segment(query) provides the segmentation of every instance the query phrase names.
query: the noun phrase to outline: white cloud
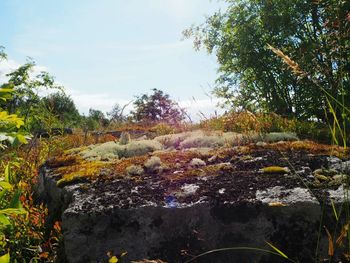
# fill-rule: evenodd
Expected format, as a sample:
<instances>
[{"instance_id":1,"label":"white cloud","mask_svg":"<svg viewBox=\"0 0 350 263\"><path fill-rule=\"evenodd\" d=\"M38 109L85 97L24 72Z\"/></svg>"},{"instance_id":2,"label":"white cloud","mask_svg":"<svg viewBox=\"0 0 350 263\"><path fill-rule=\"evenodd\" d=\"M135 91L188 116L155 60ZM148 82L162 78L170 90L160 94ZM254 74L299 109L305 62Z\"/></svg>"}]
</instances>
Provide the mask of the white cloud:
<instances>
[{"instance_id":1,"label":"white cloud","mask_svg":"<svg viewBox=\"0 0 350 263\"><path fill-rule=\"evenodd\" d=\"M0 84L6 82L8 79L9 78L5 75L15 70L23 64L11 59L9 59L7 60L0 61ZM31 76L35 76L39 74L40 72L44 71L48 71L48 68L44 66L38 65L36 65L33 69L31 73Z\"/></svg>"},{"instance_id":2,"label":"white cloud","mask_svg":"<svg viewBox=\"0 0 350 263\"><path fill-rule=\"evenodd\" d=\"M218 104L222 102L222 99L215 98L201 99L194 99L194 98L190 100L183 100L178 102L180 106L181 107L185 108L187 112L191 117L192 120L196 122L203 119L213 117L213 116L222 114L225 110L219 107L218 108Z\"/></svg>"},{"instance_id":3,"label":"white cloud","mask_svg":"<svg viewBox=\"0 0 350 263\"><path fill-rule=\"evenodd\" d=\"M67 94L71 96L80 112L87 115L90 108L96 109L100 110L105 113L109 112L113 107L116 104L123 106L129 103L134 98L126 99L115 99L115 96L105 93L86 93L82 94L81 92L74 90L66 89ZM225 111L223 109L217 106L223 99L212 98L214 99L207 98L209 99L199 99L183 100L179 100L178 103L180 107L184 108L194 122L198 122L199 120L212 117L217 114L220 115ZM133 105L131 104L126 107L125 112L126 114L133 110Z\"/></svg>"}]
</instances>

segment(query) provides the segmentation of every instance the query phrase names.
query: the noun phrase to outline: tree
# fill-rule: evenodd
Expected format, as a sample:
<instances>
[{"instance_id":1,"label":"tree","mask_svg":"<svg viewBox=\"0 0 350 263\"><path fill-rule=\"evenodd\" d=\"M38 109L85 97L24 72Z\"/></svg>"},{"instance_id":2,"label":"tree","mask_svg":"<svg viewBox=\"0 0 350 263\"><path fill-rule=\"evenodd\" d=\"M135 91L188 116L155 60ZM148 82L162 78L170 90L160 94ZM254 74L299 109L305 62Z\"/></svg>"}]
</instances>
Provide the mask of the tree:
<instances>
[{"instance_id":1,"label":"tree","mask_svg":"<svg viewBox=\"0 0 350 263\"><path fill-rule=\"evenodd\" d=\"M184 31L185 37L193 37L196 49L203 47L210 53L215 53L220 65L215 94L226 99L227 104L237 109L246 109L254 111L271 111L287 116L295 117L302 119L317 118L325 121L324 109L327 107L325 94L307 78L302 78L290 72L282 62L268 47L270 45L281 50L299 63L300 68L316 79L321 87L332 96L345 102L346 106L350 106L349 70L350 46L349 41L350 1L323 0L317 1L295 0L291 1L279 0L226 0L229 6L226 12L218 12L208 18L204 24L190 28Z\"/></svg>"},{"instance_id":2,"label":"tree","mask_svg":"<svg viewBox=\"0 0 350 263\"><path fill-rule=\"evenodd\" d=\"M149 95L145 94L136 97L136 99L133 104L134 104L135 111L131 112L131 114L136 121L143 122L164 122L172 124L178 123L184 119L184 109L180 108L177 103L170 99L170 96L162 91L157 89L153 89L153 94Z\"/></svg>"},{"instance_id":3,"label":"tree","mask_svg":"<svg viewBox=\"0 0 350 263\"><path fill-rule=\"evenodd\" d=\"M5 54L4 47L2 46L0 46L0 61L3 60L5 60L7 57L6 52Z\"/></svg>"},{"instance_id":4,"label":"tree","mask_svg":"<svg viewBox=\"0 0 350 263\"><path fill-rule=\"evenodd\" d=\"M107 126L109 122L107 118L105 116L103 112L99 110L97 110L90 108L89 110L89 114L88 118L90 118L96 122L101 126L105 127Z\"/></svg>"},{"instance_id":5,"label":"tree","mask_svg":"<svg viewBox=\"0 0 350 263\"><path fill-rule=\"evenodd\" d=\"M49 96L43 98L42 101L45 107L51 111L54 115L58 117L58 118L62 124L67 126L76 125L79 123L81 117L79 113L73 100L67 95L63 92L62 91L47 95Z\"/></svg>"},{"instance_id":6,"label":"tree","mask_svg":"<svg viewBox=\"0 0 350 263\"><path fill-rule=\"evenodd\" d=\"M113 121L117 123L121 123L126 121L127 120L127 116L124 113L125 108L131 104L133 102L131 101L122 106L119 104L118 103L114 105L111 111L106 114L110 117L110 121Z\"/></svg>"},{"instance_id":7,"label":"tree","mask_svg":"<svg viewBox=\"0 0 350 263\"><path fill-rule=\"evenodd\" d=\"M33 77L32 74L36 63L32 60L28 60L25 64L19 67L19 68L8 74L5 76L9 77L8 83L2 84L8 86L13 86L13 95L11 99L7 101L5 107L7 111L11 114L15 113L23 117L26 123L28 119L34 116L33 112L37 110L40 105L40 101L41 99L37 92L41 89L57 89L61 90L63 88L56 84L53 77L49 73L45 72L41 72L37 75Z\"/></svg>"}]
</instances>

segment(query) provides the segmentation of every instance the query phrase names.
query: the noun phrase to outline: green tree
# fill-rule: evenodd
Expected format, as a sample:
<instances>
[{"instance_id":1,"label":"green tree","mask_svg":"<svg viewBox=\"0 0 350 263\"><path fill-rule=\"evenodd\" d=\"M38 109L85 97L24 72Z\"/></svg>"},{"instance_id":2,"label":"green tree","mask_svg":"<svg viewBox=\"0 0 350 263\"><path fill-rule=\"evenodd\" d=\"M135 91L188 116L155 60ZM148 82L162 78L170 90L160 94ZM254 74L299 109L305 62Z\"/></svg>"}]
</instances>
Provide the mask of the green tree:
<instances>
[{"instance_id":1,"label":"green tree","mask_svg":"<svg viewBox=\"0 0 350 263\"><path fill-rule=\"evenodd\" d=\"M102 111L90 108L89 110L89 114L88 118L90 118L96 122L101 126L104 127L108 126L109 121L108 120L105 116L105 115Z\"/></svg>"},{"instance_id":2,"label":"green tree","mask_svg":"<svg viewBox=\"0 0 350 263\"><path fill-rule=\"evenodd\" d=\"M0 46L0 61L6 59L7 57L6 52L5 54L4 47L2 46Z\"/></svg>"},{"instance_id":3,"label":"green tree","mask_svg":"<svg viewBox=\"0 0 350 263\"><path fill-rule=\"evenodd\" d=\"M133 104L134 104L135 111L132 111L131 114L134 120L141 122L164 122L174 124L179 122L183 120L185 116L184 109L180 108L178 104L170 98L170 96L162 91L157 89L153 89L153 94L149 95L145 94L136 97L136 99Z\"/></svg>"},{"instance_id":4,"label":"green tree","mask_svg":"<svg viewBox=\"0 0 350 263\"><path fill-rule=\"evenodd\" d=\"M74 102L71 98L71 97L65 94L65 93L61 91L49 95L43 98L42 102L46 108L50 110L54 115L58 117L59 121L65 126L76 126L80 121L81 117L78 111Z\"/></svg>"},{"instance_id":5,"label":"green tree","mask_svg":"<svg viewBox=\"0 0 350 263\"><path fill-rule=\"evenodd\" d=\"M32 60L28 60L26 63L7 75L9 79L7 83L2 85L12 86L14 91L11 99L7 101L5 107L8 112L12 114L16 113L24 118L26 123L30 124L30 122L26 122L35 114L31 114L40 106L40 101L39 90L46 89L62 89L62 87L58 86L55 82L53 77L49 73L45 72L40 72L37 76L32 76L33 70L34 72L35 62Z\"/></svg>"},{"instance_id":6,"label":"green tree","mask_svg":"<svg viewBox=\"0 0 350 263\"><path fill-rule=\"evenodd\" d=\"M325 121L324 109L327 108L325 96L308 78L302 78L289 71L283 63L267 46L271 45L289 55L293 60L298 61L300 69L308 73L332 96L345 102L348 107L350 103L349 70L350 46L349 41L350 1L322 0L317 1L295 0L291 1L279 0L226 0L230 7L224 12L218 12L208 18L204 24L190 28L184 31L185 37L193 37L196 49L203 47L210 53L215 53L220 65L215 94L226 99L226 104L240 109L272 111L283 115L296 117L300 119L318 118Z\"/></svg>"}]
</instances>

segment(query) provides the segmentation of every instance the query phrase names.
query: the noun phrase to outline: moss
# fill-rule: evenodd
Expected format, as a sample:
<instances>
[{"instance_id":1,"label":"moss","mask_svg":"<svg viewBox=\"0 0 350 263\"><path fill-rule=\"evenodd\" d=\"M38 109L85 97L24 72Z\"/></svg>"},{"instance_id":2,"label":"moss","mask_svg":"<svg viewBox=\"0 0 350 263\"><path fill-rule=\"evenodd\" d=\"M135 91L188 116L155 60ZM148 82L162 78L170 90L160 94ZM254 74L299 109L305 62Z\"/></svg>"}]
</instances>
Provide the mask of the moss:
<instances>
[{"instance_id":1,"label":"moss","mask_svg":"<svg viewBox=\"0 0 350 263\"><path fill-rule=\"evenodd\" d=\"M101 169L104 169L108 167L106 163L97 161L93 162L82 161L84 162L80 163L74 165L63 167L56 169L56 172L61 175L63 175L61 179L57 181L57 186L61 187L67 184L79 181L80 180L85 180L89 179L96 178L99 176Z\"/></svg>"}]
</instances>

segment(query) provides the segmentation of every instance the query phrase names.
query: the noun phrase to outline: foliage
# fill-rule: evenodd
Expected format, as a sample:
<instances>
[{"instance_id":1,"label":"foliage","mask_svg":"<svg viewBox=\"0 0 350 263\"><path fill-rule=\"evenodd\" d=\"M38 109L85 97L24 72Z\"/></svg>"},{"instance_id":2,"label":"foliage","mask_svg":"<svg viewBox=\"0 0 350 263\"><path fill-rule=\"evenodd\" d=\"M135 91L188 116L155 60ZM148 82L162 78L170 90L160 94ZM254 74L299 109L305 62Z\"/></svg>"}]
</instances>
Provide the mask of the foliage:
<instances>
[{"instance_id":1,"label":"foliage","mask_svg":"<svg viewBox=\"0 0 350 263\"><path fill-rule=\"evenodd\" d=\"M62 92L58 92L48 95L49 96L42 98L42 102L47 109L50 110L53 115L57 116L58 120L65 126L75 126L79 123L80 119L80 115L73 100L67 95L64 92L60 91Z\"/></svg>"},{"instance_id":2,"label":"foliage","mask_svg":"<svg viewBox=\"0 0 350 263\"><path fill-rule=\"evenodd\" d=\"M226 12L218 12L208 18L204 24L185 30L184 35L188 37L194 37L194 44L197 49L203 47L210 53L215 53L220 65L215 94L225 99L227 104L236 108L253 111L264 110L304 120L315 118L325 121L324 109L328 107L325 95L307 78L301 79L290 71L286 70L283 62L273 55L268 47L269 44L286 53L298 63L302 69L318 82L319 86L332 96L342 102L348 108L350 104L349 67L350 46L349 35L350 25L348 13L350 2L330 0L311 1L297 0L293 1L275 0L268 1L262 0L226 0L229 6ZM338 116L342 113L340 107L335 107L335 111ZM297 66L293 69L298 71Z\"/></svg>"},{"instance_id":3,"label":"foliage","mask_svg":"<svg viewBox=\"0 0 350 263\"><path fill-rule=\"evenodd\" d=\"M0 61L3 60L5 60L7 57L6 53L4 51L4 47L2 46L0 46Z\"/></svg>"},{"instance_id":4,"label":"foliage","mask_svg":"<svg viewBox=\"0 0 350 263\"><path fill-rule=\"evenodd\" d=\"M175 124L181 122L184 118L184 111L175 101L171 100L169 95L158 89L153 89L153 94L151 95L144 94L137 97L133 104L134 104L135 111L131 112L131 114L136 122L162 122L166 123Z\"/></svg>"},{"instance_id":5,"label":"foliage","mask_svg":"<svg viewBox=\"0 0 350 263\"><path fill-rule=\"evenodd\" d=\"M164 135L171 134L175 132L175 128L174 128L170 125L166 123L159 123L149 129L151 130L149 131L157 133L156 134L156 136L159 136Z\"/></svg>"},{"instance_id":6,"label":"foliage","mask_svg":"<svg viewBox=\"0 0 350 263\"><path fill-rule=\"evenodd\" d=\"M25 134L19 130L24 124L23 118L18 117L16 114L10 114L5 110L3 110L0 105L0 150L6 147L6 143L10 144L15 146L21 143L27 143L27 138ZM6 86L2 86L0 89L0 101L6 102L10 98L13 91L11 87Z\"/></svg>"},{"instance_id":7,"label":"foliage","mask_svg":"<svg viewBox=\"0 0 350 263\"><path fill-rule=\"evenodd\" d=\"M107 126L109 122L102 111L89 108L89 114L88 118L92 118L91 119L99 124L99 126L105 127Z\"/></svg>"},{"instance_id":8,"label":"foliage","mask_svg":"<svg viewBox=\"0 0 350 263\"><path fill-rule=\"evenodd\" d=\"M255 132L260 133L283 132L290 132L295 133L302 139L311 139L326 143L330 142L331 135L327 126L321 122L309 121L301 121L301 120L285 118L274 113L253 113L245 111L241 112L230 112L221 116L201 121L199 125L200 128L208 130L231 131L229 132L248 133Z\"/></svg>"},{"instance_id":9,"label":"foliage","mask_svg":"<svg viewBox=\"0 0 350 263\"><path fill-rule=\"evenodd\" d=\"M12 98L5 103L5 108L10 114L16 113L24 117L25 122L29 116L34 116L33 111L39 106L40 98L37 92L41 89L61 89L61 87L55 84L54 78L50 74L46 72L42 72L33 78L32 73L34 71L35 63L33 60L28 60L26 63L7 75L9 79L7 85L11 85L14 90Z\"/></svg>"},{"instance_id":10,"label":"foliage","mask_svg":"<svg viewBox=\"0 0 350 263\"><path fill-rule=\"evenodd\" d=\"M123 106L122 106L117 103L117 104L114 105L111 111L106 114L109 116L111 122L114 121L112 122L118 123L122 123L126 121L127 120L127 116L124 113L125 108L130 104L128 103Z\"/></svg>"}]
</instances>

